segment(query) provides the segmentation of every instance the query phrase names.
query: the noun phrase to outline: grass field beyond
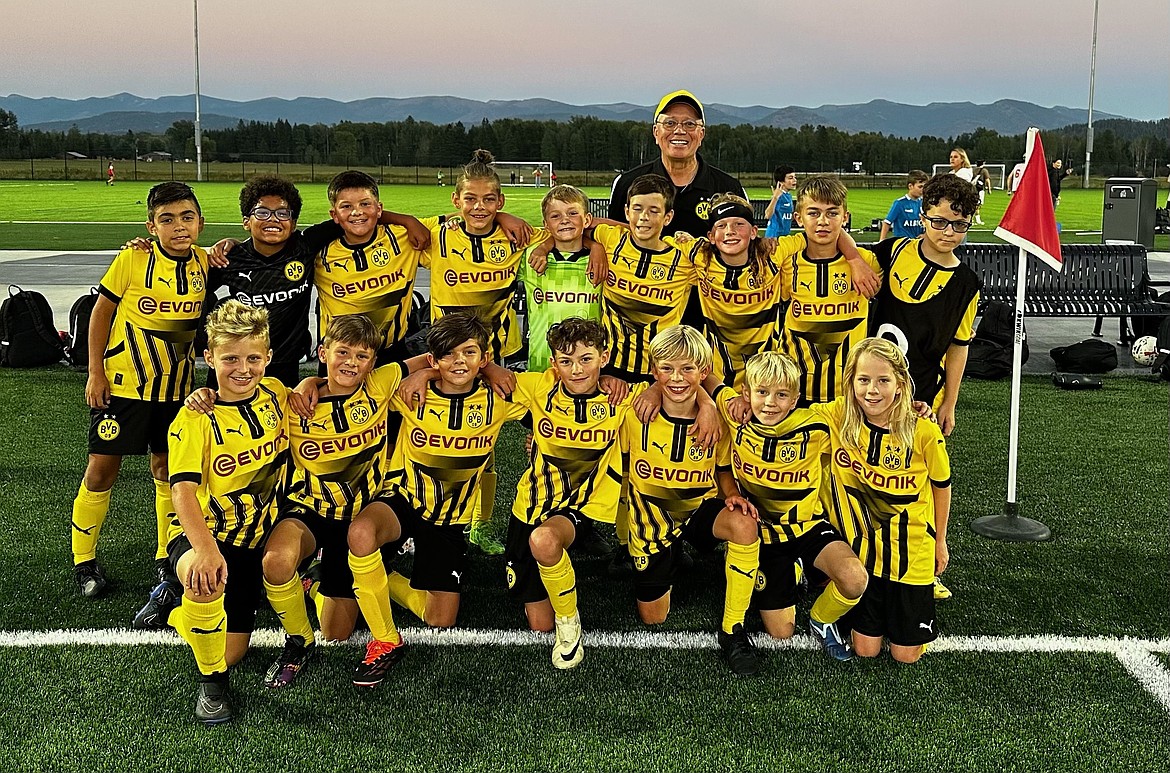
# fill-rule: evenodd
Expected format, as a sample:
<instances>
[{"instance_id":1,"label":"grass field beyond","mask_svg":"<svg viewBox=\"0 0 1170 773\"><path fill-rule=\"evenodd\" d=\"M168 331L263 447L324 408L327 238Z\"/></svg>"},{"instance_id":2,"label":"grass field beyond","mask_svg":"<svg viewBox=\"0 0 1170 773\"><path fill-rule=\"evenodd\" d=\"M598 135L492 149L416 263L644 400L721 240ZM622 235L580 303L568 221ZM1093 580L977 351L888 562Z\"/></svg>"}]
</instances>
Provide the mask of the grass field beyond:
<instances>
[{"instance_id":1,"label":"grass field beyond","mask_svg":"<svg viewBox=\"0 0 1170 773\"><path fill-rule=\"evenodd\" d=\"M189 651L168 633L150 643L129 636L128 622L149 591L153 527L152 491L143 458L127 459L98 551L115 582L108 596L91 602L77 596L69 563L69 509L86 457L82 373L55 369L0 372L0 431L10 447L0 471L0 553L10 558L0 577L0 654L3 660L1 729L11 770L522 770L1082 771L1165 771L1170 764L1170 678L1165 659L1170 637L1168 402L1166 384L1134 378L1110 378L1099 392L1061 392L1039 377L1024 379L1019 490L1021 511L1050 525L1055 537L1045 544L996 543L975 536L969 522L1003 507L1007 448L1008 384L966 382L960 397L958 430L949 443L955 479L947 581L957 595L938 607L943 640L917 667L896 667L888 658L840 665L829 661L802 636L791 646L768 650L764 675L751 681L731 678L713 646L723 583L721 562L698 557L693 573L678 585L669 622L642 641L629 585L608 577L601 557L576 560L587 653L581 668L562 674L551 668L547 641L522 635L523 613L505 594L501 559L474 555L459 625L479 632L468 643L423 632L409 612L394 610L412 643L410 654L381 689L361 692L347 684L360 644L325 647L291 690L273 694L259 685L277 639L269 633L232 675L243 714L229 726L207 731L190 720L194 678ZM494 527L501 534L524 458L521 429L510 426L501 440L498 462L501 476ZM12 647L42 631L61 631L65 642ZM259 624L275 628L275 617L264 611ZM800 625L807 619L807 598L797 608Z\"/></svg>"}]
</instances>

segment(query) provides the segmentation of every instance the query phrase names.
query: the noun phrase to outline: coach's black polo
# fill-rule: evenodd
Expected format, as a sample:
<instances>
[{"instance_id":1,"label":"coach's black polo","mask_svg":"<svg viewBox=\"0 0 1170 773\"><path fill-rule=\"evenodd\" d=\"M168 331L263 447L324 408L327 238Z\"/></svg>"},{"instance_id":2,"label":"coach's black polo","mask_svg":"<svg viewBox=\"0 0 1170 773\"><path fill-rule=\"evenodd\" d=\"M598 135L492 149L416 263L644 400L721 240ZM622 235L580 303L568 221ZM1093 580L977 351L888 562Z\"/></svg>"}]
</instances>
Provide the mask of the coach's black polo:
<instances>
[{"instance_id":1,"label":"coach's black polo","mask_svg":"<svg viewBox=\"0 0 1170 773\"><path fill-rule=\"evenodd\" d=\"M708 214L711 197L719 193L732 193L747 198L742 184L734 177L706 163L701 155L695 154L699 165L695 178L688 185L675 187L674 217L664 228L663 235L671 235L678 231L683 231L695 237L705 236L709 230ZM628 189L634 180L646 174L657 174L667 179L671 179L662 161L660 157L654 161L640 166L623 173L613 183L608 218L626 223L625 208Z\"/></svg>"}]
</instances>

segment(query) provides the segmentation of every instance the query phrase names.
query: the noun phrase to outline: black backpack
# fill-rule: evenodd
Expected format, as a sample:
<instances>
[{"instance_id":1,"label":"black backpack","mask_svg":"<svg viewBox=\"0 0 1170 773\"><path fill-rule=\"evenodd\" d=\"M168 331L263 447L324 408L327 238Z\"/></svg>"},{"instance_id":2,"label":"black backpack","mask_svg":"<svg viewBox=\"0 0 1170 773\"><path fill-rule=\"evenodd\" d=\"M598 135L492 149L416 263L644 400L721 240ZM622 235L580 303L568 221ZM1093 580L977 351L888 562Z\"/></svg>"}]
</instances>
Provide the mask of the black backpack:
<instances>
[{"instance_id":1,"label":"black backpack","mask_svg":"<svg viewBox=\"0 0 1170 773\"><path fill-rule=\"evenodd\" d=\"M1113 345L1099 339L1091 338L1069 346L1053 348L1050 353L1057 370L1072 373L1104 373L1115 369L1118 364L1117 351Z\"/></svg>"},{"instance_id":2,"label":"black backpack","mask_svg":"<svg viewBox=\"0 0 1170 773\"><path fill-rule=\"evenodd\" d=\"M54 323L51 308L43 295L34 291L26 291L15 285L9 285L9 295L0 306L0 366L17 367L36 367L60 362L64 356L64 345Z\"/></svg>"},{"instance_id":3,"label":"black backpack","mask_svg":"<svg viewBox=\"0 0 1170 773\"><path fill-rule=\"evenodd\" d=\"M98 297L97 287L91 287L90 292L78 298L71 307L69 313L69 342L66 352L66 358L72 366L78 369L84 369L88 367L88 343L90 319Z\"/></svg>"},{"instance_id":4,"label":"black backpack","mask_svg":"<svg viewBox=\"0 0 1170 773\"><path fill-rule=\"evenodd\" d=\"M1014 313L1011 306L997 301L988 301L973 339L968 348L968 357L964 375L969 377L986 380L998 380L1011 375L1014 340ZM1029 352L1025 331L1022 352L1021 364L1028 362Z\"/></svg>"},{"instance_id":5,"label":"black backpack","mask_svg":"<svg viewBox=\"0 0 1170 773\"><path fill-rule=\"evenodd\" d=\"M1162 322L1157 332L1156 336L1158 353L1152 367L1153 372L1160 375L1162 379L1170 381L1170 317L1166 317Z\"/></svg>"}]
</instances>

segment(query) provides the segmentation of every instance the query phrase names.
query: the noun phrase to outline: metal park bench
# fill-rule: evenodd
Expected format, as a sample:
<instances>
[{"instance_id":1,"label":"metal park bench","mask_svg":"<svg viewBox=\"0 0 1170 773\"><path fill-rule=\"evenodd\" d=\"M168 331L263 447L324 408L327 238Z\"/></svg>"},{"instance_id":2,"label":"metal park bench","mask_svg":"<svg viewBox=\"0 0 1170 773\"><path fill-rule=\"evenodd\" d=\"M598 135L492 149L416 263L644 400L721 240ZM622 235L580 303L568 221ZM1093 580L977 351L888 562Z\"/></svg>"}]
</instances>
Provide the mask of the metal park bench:
<instances>
[{"instance_id":1,"label":"metal park bench","mask_svg":"<svg viewBox=\"0 0 1170 773\"><path fill-rule=\"evenodd\" d=\"M1093 316L1098 318L1095 334L1099 334L1102 317L1121 317L1123 338L1127 338L1125 317L1170 315L1170 304L1155 302L1152 288L1162 283L1151 282L1148 272L1145 246L1139 245L1071 244L1062 246L1063 270L1058 273L1034 260L1029 259L1026 278L1025 315L1037 317ZM1019 248L1008 244L965 244L956 250L956 255L982 278L981 307L993 299L1014 308Z\"/></svg>"}]
</instances>

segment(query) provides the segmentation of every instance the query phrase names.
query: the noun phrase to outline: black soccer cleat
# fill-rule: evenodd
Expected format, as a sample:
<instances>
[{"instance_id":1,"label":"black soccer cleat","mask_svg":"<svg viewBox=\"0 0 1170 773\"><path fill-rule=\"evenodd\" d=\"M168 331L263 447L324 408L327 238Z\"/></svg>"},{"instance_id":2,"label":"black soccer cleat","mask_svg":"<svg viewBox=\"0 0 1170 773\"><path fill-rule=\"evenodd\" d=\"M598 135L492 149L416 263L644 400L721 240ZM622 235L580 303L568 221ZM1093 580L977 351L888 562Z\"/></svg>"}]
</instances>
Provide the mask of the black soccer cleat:
<instances>
[{"instance_id":1,"label":"black soccer cleat","mask_svg":"<svg viewBox=\"0 0 1170 773\"><path fill-rule=\"evenodd\" d=\"M632 577L635 572L634 563L626 545L619 545L611 551L610 562L607 571L609 576L616 579L622 579Z\"/></svg>"},{"instance_id":2,"label":"black soccer cleat","mask_svg":"<svg viewBox=\"0 0 1170 773\"><path fill-rule=\"evenodd\" d=\"M734 674L738 676L752 676L757 674L762 666L761 657L744 630L742 624L737 624L729 635L721 630L718 633L718 641L729 666Z\"/></svg>"},{"instance_id":3,"label":"black soccer cleat","mask_svg":"<svg viewBox=\"0 0 1170 773\"><path fill-rule=\"evenodd\" d=\"M373 639L368 644L365 658L356 666L352 681L355 686L372 687L379 685L385 678L391 667L401 660L405 654L406 646L400 635L399 641L395 643Z\"/></svg>"},{"instance_id":4,"label":"black soccer cleat","mask_svg":"<svg viewBox=\"0 0 1170 773\"><path fill-rule=\"evenodd\" d=\"M177 585L179 584L177 576L171 566L169 559L164 558L162 559L156 559L154 569L157 583L172 582Z\"/></svg>"},{"instance_id":5,"label":"black soccer cleat","mask_svg":"<svg viewBox=\"0 0 1170 773\"><path fill-rule=\"evenodd\" d=\"M89 598L99 597L109 585L103 568L97 562L95 558L74 566L75 578L82 596Z\"/></svg>"},{"instance_id":6,"label":"black soccer cleat","mask_svg":"<svg viewBox=\"0 0 1170 773\"><path fill-rule=\"evenodd\" d=\"M180 605L182 597L182 589L177 581L164 580L153 588L146 603L138 612L132 621L132 627L136 629L157 630L169 627L168 622L170 613Z\"/></svg>"},{"instance_id":7,"label":"black soccer cleat","mask_svg":"<svg viewBox=\"0 0 1170 773\"><path fill-rule=\"evenodd\" d=\"M196 719L204 725L215 725L231 720L234 715L234 709L230 694L228 675L226 671L202 677L198 689L194 712Z\"/></svg>"},{"instance_id":8,"label":"black soccer cleat","mask_svg":"<svg viewBox=\"0 0 1170 773\"><path fill-rule=\"evenodd\" d=\"M285 644L281 654L272 664L267 671L264 681L265 688L278 689L288 687L293 683L300 671L312 657L315 652L316 646L315 641L310 641L306 644L302 637L286 635Z\"/></svg>"}]
</instances>

